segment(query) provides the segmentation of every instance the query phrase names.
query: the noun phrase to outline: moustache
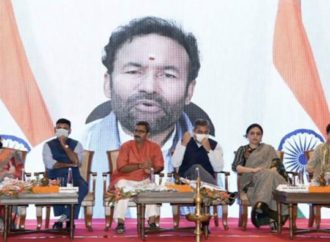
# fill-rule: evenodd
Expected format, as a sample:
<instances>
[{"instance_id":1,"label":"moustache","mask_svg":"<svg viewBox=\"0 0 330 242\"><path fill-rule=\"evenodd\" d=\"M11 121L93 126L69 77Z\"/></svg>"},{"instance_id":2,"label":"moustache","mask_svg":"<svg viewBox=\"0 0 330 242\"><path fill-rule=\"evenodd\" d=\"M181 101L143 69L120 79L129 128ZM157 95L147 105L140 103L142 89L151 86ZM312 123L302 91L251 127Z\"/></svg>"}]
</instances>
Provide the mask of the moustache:
<instances>
[{"instance_id":1,"label":"moustache","mask_svg":"<svg viewBox=\"0 0 330 242\"><path fill-rule=\"evenodd\" d=\"M139 93L134 95L128 98L127 103L127 107L130 109L134 107L137 103L141 102L141 100L149 100L157 103L158 105L159 106L166 111L168 110L165 108L169 106L169 104L165 98L164 98L160 95L156 93L149 93L141 92Z\"/></svg>"},{"instance_id":2,"label":"moustache","mask_svg":"<svg viewBox=\"0 0 330 242\"><path fill-rule=\"evenodd\" d=\"M138 135L134 135L134 138L142 138Z\"/></svg>"}]
</instances>

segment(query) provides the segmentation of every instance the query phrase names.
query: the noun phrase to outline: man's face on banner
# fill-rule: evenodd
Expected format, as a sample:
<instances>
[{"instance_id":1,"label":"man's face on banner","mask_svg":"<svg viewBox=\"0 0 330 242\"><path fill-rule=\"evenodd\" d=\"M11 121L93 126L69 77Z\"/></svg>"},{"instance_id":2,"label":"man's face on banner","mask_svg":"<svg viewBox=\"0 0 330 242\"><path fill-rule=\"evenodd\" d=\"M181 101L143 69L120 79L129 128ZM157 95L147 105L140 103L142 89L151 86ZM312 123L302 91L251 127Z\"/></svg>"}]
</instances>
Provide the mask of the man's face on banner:
<instances>
[{"instance_id":1,"label":"man's face on banner","mask_svg":"<svg viewBox=\"0 0 330 242\"><path fill-rule=\"evenodd\" d=\"M141 120L149 122L152 134L156 134L161 132L172 126L179 118L185 105L189 103L192 96L195 82L187 83L189 58L184 48L176 42L170 38L154 34L149 34L139 37L134 37L131 42L127 42L117 51L113 72L111 75L111 97L113 110L121 123L124 127L132 132L134 129L136 122Z\"/></svg>"}]
</instances>

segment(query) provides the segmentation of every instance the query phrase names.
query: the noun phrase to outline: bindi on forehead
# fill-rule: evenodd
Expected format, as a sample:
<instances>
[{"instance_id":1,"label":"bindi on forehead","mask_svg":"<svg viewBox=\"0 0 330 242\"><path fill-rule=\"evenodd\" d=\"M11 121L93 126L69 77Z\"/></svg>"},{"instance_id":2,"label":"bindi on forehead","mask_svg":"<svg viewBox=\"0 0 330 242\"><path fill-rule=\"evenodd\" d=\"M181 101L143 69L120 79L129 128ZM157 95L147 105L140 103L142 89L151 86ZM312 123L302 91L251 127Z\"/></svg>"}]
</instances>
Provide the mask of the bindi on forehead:
<instances>
[{"instance_id":1,"label":"bindi on forehead","mask_svg":"<svg viewBox=\"0 0 330 242\"><path fill-rule=\"evenodd\" d=\"M150 62L151 61L163 61L167 62L171 61L182 62L187 62L189 58L187 53L183 46L182 46L172 39L167 37L161 36L157 34L147 34L147 35L136 37L130 42L126 42L117 52L117 59L130 59L136 61L137 59Z\"/></svg>"}]
</instances>

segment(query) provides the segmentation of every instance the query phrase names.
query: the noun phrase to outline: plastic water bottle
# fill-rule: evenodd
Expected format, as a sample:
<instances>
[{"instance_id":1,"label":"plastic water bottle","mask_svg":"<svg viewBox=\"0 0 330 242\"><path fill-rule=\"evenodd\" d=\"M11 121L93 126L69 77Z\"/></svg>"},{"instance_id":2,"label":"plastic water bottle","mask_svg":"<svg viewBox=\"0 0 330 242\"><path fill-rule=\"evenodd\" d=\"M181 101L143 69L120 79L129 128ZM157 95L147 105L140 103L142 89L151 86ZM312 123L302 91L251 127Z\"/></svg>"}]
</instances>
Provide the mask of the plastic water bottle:
<instances>
[{"instance_id":1,"label":"plastic water bottle","mask_svg":"<svg viewBox=\"0 0 330 242\"><path fill-rule=\"evenodd\" d=\"M330 172L325 172L325 173L324 177L326 181L326 185L329 186L330 186Z\"/></svg>"},{"instance_id":2,"label":"plastic water bottle","mask_svg":"<svg viewBox=\"0 0 330 242\"><path fill-rule=\"evenodd\" d=\"M304 170L303 169L299 171L298 172L298 179L297 186L303 186L304 184L304 179L303 174L304 176Z\"/></svg>"},{"instance_id":3,"label":"plastic water bottle","mask_svg":"<svg viewBox=\"0 0 330 242\"><path fill-rule=\"evenodd\" d=\"M67 187L73 187L73 179L72 172L72 168L70 168L72 167L68 168L67 183Z\"/></svg>"},{"instance_id":4,"label":"plastic water bottle","mask_svg":"<svg viewBox=\"0 0 330 242\"><path fill-rule=\"evenodd\" d=\"M154 168L151 167L150 170L150 179L151 183L155 183L155 179Z\"/></svg>"},{"instance_id":5,"label":"plastic water bottle","mask_svg":"<svg viewBox=\"0 0 330 242\"><path fill-rule=\"evenodd\" d=\"M21 180L23 181L27 180L25 178L25 170L26 169L22 168Z\"/></svg>"},{"instance_id":6,"label":"plastic water bottle","mask_svg":"<svg viewBox=\"0 0 330 242\"><path fill-rule=\"evenodd\" d=\"M195 179L198 180L196 179L201 177L200 176L200 172L198 167L195 168L196 176L197 178Z\"/></svg>"}]
</instances>

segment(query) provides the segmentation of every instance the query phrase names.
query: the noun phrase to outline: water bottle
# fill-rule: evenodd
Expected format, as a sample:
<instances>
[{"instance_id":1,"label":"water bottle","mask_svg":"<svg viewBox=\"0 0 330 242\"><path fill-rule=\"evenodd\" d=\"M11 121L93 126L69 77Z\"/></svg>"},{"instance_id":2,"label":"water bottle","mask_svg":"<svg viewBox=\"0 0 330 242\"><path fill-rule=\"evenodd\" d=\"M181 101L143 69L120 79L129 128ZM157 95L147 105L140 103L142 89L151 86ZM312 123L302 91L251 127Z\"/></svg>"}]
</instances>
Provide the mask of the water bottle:
<instances>
[{"instance_id":1,"label":"water bottle","mask_svg":"<svg viewBox=\"0 0 330 242\"><path fill-rule=\"evenodd\" d=\"M304 184L304 180L303 176L304 174L304 170L303 169L299 171L298 172L298 182L297 186L303 186Z\"/></svg>"},{"instance_id":2,"label":"water bottle","mask_svg":"<svg viewBox=\"0 0 330 242\"><path fill-rule=\"evenodd\" d=\"M70 168L72 167L68 168L67 183L67 187L73 187L73 179L72 172L72 168Z\"/></svg>"},{"instance_id":3,"label":"water bottle","mask_svg":"<svg viewBox=\"0 0 330 242\"><path fill-rule=\"evenodd\" d=\"M330 172L325 172L325 173L324 177L326 181L326 185L329 186L330 186Z\"/></svg>"},{"instance_id":4,"label":"water bottle","mask_svg":"<svg viewBox=\"0 0 330 242\"><path fill-rule=\"evenodd\" d=\"M23 181L27 180L25 178L25 169L23 168L22 167L21 180Z\"/></svg>"},{"instance_id":5,"label":"water bottle","mask_svg":"<svg viewBox=\"0 0 330 242\"><path fill-rule=\"evenodd\" d=\"M196 176L196 181L198 177L199 179L200 177L200 172L198 167L195 168Z\"/></svg>"},{"instance_id":6,"label":"water bottle","mask_svg":"<svg viewBox=\"0 0 330 242\"><path fill-rule=\"evenodd\" d=\"M151 183L155 183L155 179L154 168L151 167L150 170L150 179Z\"/></svg>"}]
</instances>

